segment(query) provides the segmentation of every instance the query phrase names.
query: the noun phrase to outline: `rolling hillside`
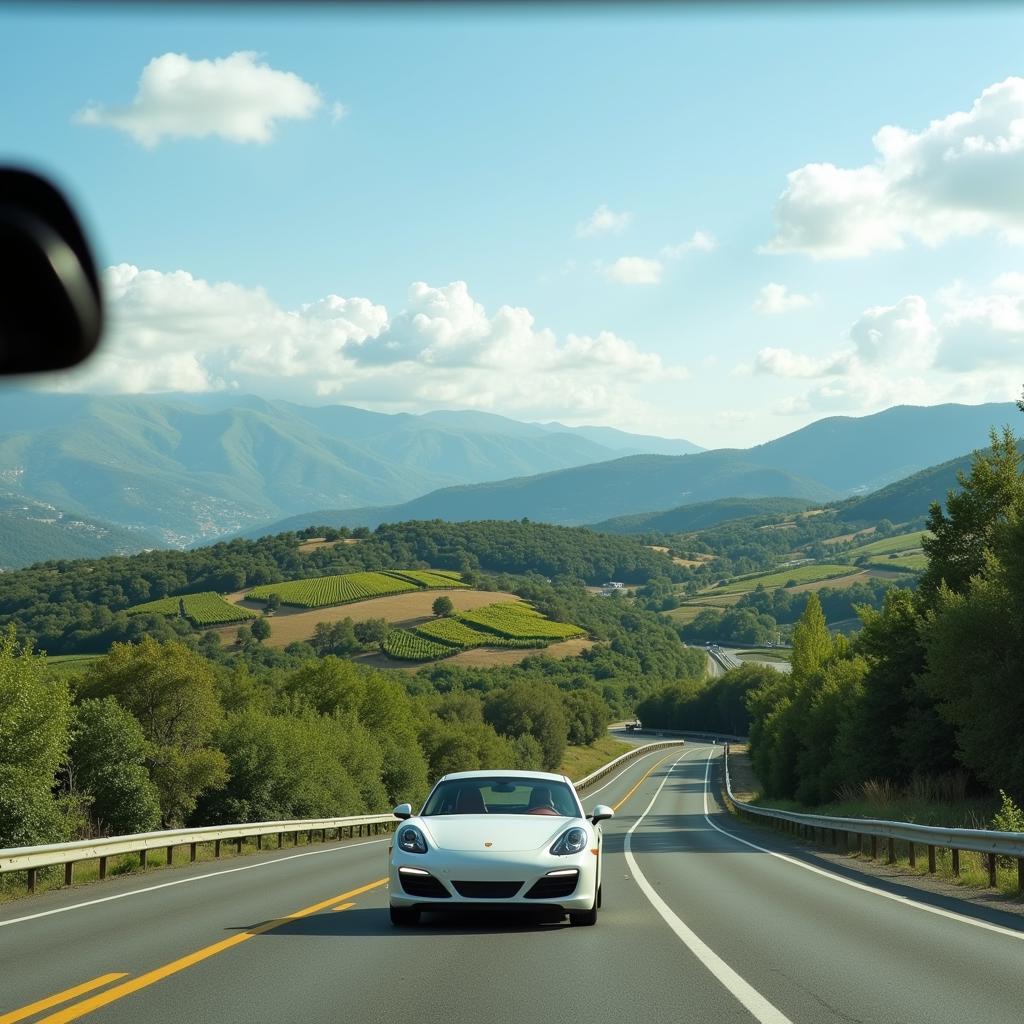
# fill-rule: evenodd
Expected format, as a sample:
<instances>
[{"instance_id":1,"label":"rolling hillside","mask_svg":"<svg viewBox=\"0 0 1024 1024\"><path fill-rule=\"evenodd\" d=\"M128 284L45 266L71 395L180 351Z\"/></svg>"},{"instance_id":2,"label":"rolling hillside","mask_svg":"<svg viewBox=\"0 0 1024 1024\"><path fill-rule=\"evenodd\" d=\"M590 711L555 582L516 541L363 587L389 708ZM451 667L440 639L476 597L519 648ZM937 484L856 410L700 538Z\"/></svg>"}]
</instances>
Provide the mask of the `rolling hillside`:
<instances>
[{"instance_id":1,"label":"rolling hillside","mask_svg":"<svg viewBox=\"0 0 1024 1024\"><path fill-rule=\"evenodd\" d=\"M533 474L615 458L632 435L616 436L618 447L604 446L573 430L562 431L473 413L428 416L386 415L338 405L311 407L235 395L97 397L8 390L0 403L0 482L18 496L54 505L72 513L156 533L163 544L178 546L239 531L251 525L318 507L348 508L399 503L443 486Z\"/></svg>"}]
</instances>

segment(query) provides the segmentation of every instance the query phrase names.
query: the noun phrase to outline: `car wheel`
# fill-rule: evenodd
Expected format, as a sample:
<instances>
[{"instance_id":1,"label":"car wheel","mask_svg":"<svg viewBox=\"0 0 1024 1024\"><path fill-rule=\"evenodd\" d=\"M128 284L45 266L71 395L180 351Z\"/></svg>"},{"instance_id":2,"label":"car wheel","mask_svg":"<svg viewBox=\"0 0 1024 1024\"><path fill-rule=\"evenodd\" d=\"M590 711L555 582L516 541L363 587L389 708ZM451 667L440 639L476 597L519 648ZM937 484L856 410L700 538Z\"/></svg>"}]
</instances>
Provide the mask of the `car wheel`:
<instances>
[{"instance_id":1,"label":"car wheel","mask_svg":"<svg viewBox=\"0 0 1024 1024\"><path fill-rule=\"evenodd\" d=\"M573 926L592 926L596 924L598 915L599 896L596 893L594 905L590 910L584 911L571 911L569 914L570 924Z\"/></svg>"},{"instance_id":2,"label":"car wheel","mask_svg":"<svg viewBox=\"0 0 1024 1024\"><path fill-rule=\"evenodd\" d=\"M418 924L420 917L420 910L413 908L389 906L389 911L391 923L395 926L412 926Z\"/></svg>"}]
</instances>

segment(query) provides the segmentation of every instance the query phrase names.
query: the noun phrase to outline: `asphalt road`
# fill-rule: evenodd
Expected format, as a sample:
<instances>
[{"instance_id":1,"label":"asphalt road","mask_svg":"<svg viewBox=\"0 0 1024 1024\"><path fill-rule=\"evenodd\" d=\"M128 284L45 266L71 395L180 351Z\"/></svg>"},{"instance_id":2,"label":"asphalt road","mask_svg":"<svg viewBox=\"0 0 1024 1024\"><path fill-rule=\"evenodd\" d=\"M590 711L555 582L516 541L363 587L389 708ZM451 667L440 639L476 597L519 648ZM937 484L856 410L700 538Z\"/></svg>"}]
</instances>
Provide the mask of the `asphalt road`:
<instances>
[{"instance_id":1,"label":"asphalt road","mask_svg":"<svg viewBox=\"0 0 1024 1024\"><path fill-rule=\"evenodd\" d=\"M383 880L387 840L353 841L160 872L17 901L0 909L0 1024L27 1021L167 1022L362 1021L412 1019L422 1023L493 1024L515 1021L763 1022L805 1024L981 1022L1015 1024L1022 1019L1024 932L1017 918L970 908L854 872L836 873L785 837L737 822L720 810L718 791L719 747L694 743L642 757L585 797L584 804L618 803L617 817L606 826L603 910L596 928L577 928L520 917L426 918L418 928L395 930L388 921Z\"/></svg>"}]
</instances>

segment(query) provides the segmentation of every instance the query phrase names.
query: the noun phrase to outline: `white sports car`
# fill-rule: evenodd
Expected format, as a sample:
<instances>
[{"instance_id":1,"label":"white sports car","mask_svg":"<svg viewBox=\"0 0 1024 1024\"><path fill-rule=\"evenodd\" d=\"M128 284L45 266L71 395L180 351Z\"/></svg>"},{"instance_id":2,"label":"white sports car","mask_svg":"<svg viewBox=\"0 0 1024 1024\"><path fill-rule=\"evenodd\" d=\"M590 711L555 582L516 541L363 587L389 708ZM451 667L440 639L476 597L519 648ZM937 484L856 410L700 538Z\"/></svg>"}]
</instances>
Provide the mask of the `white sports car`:
<instances>
[{"instance_id":1,"label":"white sports car","mask_svg":"<svg viewBox=\"0 0 1024 1024\"><path fill-rule=\"evenodd\" d=\"M436 784L417 817L408 803L393 810L401 821L390 850L389 879L390 917L395 926L416 924L422 911L504 907L531 908L568 914L572 925L594 925L601 902L602 830L599 823L614 816L610 807L597 805L588 819L569 778L551 773L516 771L474 771L448 774Z\"/></svg>"}]
</instances>

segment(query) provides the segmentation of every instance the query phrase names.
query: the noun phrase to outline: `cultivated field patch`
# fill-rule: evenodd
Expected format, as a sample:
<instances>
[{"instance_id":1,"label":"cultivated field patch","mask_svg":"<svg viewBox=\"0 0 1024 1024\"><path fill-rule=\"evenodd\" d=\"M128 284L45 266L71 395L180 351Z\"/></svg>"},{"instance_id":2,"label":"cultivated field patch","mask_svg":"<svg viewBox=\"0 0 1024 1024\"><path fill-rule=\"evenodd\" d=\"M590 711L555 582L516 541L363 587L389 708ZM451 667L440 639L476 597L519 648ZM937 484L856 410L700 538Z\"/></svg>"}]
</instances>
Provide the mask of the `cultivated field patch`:
<instances>
[{"instance_id":1,"label":"cultivated field patch","mask_svg":"<svg viewBox=\"0 0 1024 1024\"><path fill-rule=\"evenodd\" d=\"M350 617L354 622L382 619L398 627L409 628L433 618L432 605L438 596L435 591L418 590L366 600L358 603L309 610L295 607L282 606L268 618L271 628L271 636L263 642L264 646L283 648L293 642L310 640L318 623L334 623ZM488 604L520 601L516 595L504 592L492 592L465 588L451 591L448 595L457 612L470 610ZM222 645L235 642L235 629L228 628L220 631ZM236 601L244 598L244 592L228 596Z\"/></svg>"},{"instance_id":2,"label":"cultivated field patch","mask_svg":"<svg viewBox=\"0 0 1024 1024\"><path fill-rule=\"evenodd\" d=\"M309 578L259 586L249 590L245 596L247 601L264 601L276 594L283 604L304 608L317 608L351 603L377 597L423 589L458 589L465 586L459 578L459 574L430 570L387 570L376 572L360 572Z\"/></svg>"},{"instance_id":3,"label":"cultivated field patch","mask_svg":"<svg viewBox=\"0 0 1024 1024\"><path fill-rule=\"evenodd\" d=\"M873 556L886 555L899 552L912 552L919 551L922 546L922 538L927 535L929 531L918 531L886 538L850 549L845 555L854 558L863 555Z\"/></svg>"},{"instance_id":4,"label":"cultivated field patch","mask_svg":"<svg viewBox=\"0 0 1024 1024\"><path fill-rule=\"evenodd\" d=\"M239 622L258 617L258 612L229 602L220 595L213 592L200 593L164 598L134 606L126 610L129 615L148 613L169 616L181 616L188 619L194 626L201 628Z\"/></svg>"},{"instance_id":5,"label":"cultivated field patch","mask_svg":"<svg viewBox=\"0 0 1024 1024\"><path fill-rule=\"evenodd\" d=\"M797 585L833 579L860 572L849 565L827 564L816 563L789 567L769 574L732 581L703 593L708 594L722 594L751 592L761 586L767 589L782 587L792 580Z\"/></svg>"}]
</instances>

